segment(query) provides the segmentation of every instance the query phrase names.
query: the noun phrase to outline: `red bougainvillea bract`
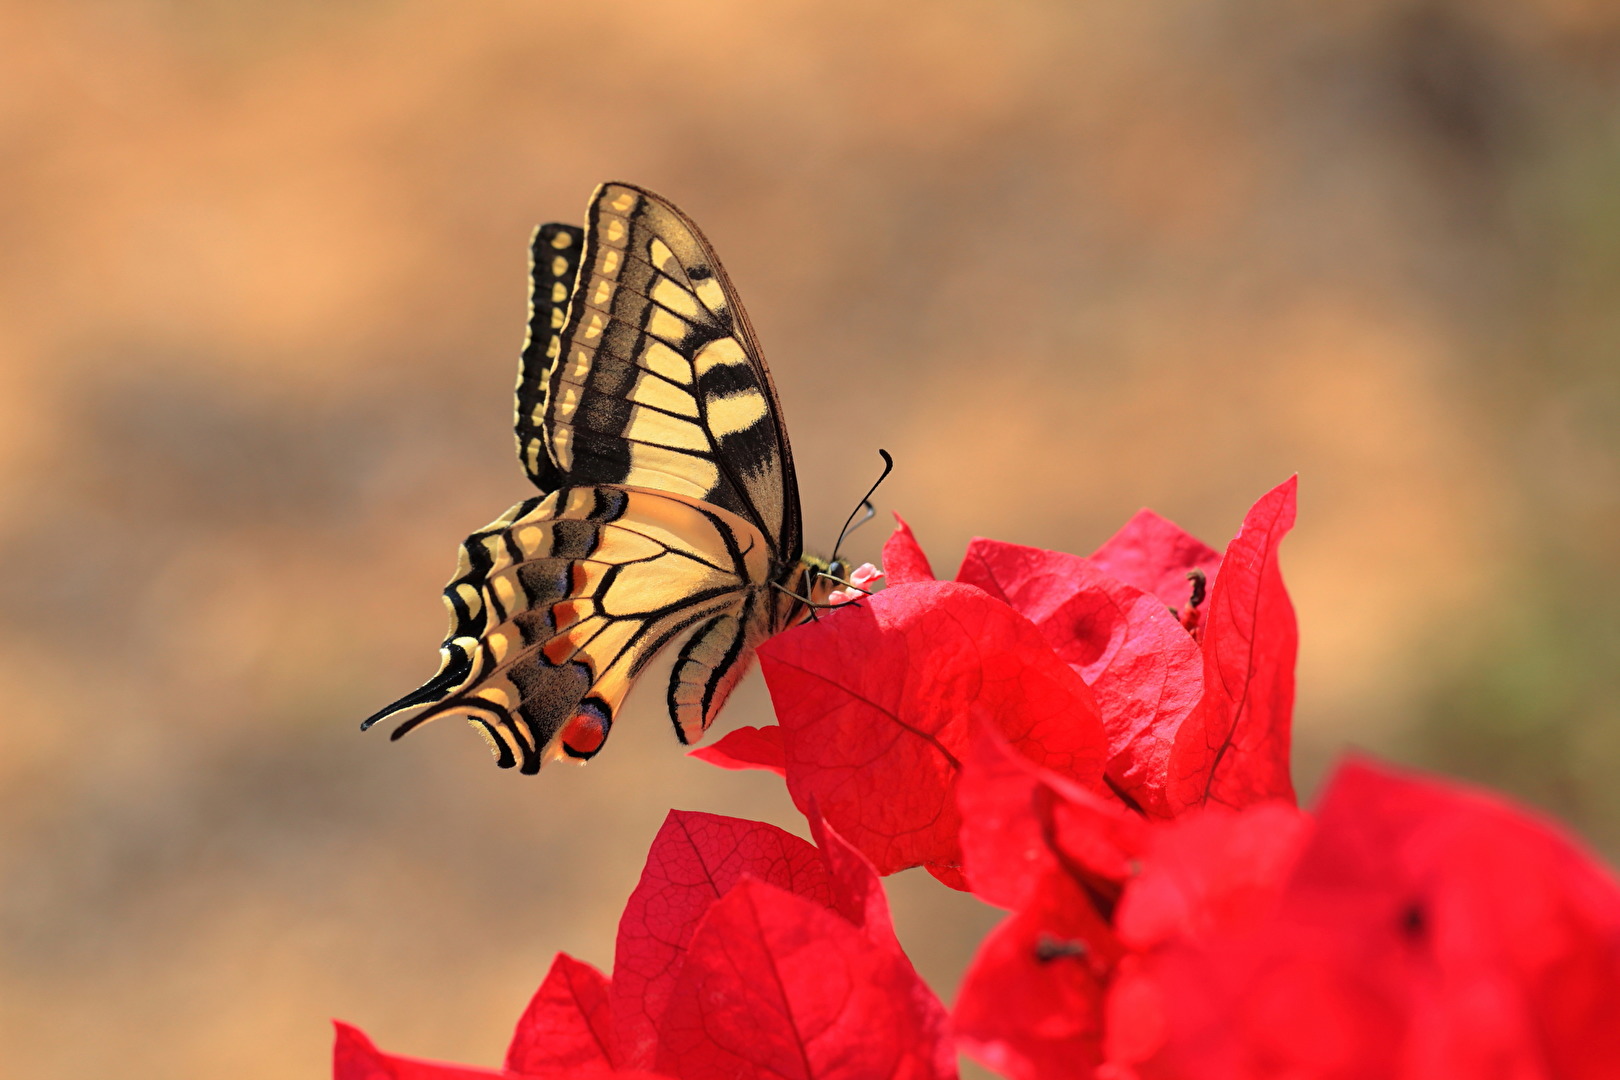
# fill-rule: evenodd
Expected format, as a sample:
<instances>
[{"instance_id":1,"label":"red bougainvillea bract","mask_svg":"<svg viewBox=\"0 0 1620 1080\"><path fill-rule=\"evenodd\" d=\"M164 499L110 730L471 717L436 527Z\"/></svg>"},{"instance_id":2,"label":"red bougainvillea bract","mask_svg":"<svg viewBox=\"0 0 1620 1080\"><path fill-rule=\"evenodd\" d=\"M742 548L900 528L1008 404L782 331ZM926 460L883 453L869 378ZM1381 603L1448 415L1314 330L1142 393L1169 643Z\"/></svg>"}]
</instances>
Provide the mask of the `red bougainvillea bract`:
<instances>
[{"instance_id":1,"label":"red bougainvillea bract","mask_svg":"<svg viewBox=\"0 0 1620 1080\"><path fill-rule=\"evenodd\" d=\"M1013 1080L1385 1080L1591 1080L1620 1074L1620 890L1611 874L1553 826L1490 795L1353 759L1333 775L1314 815L1296 807L1288 762L1298 631L1279 565L1279 546L1295 520L1294 479L1262 496L1222 554L1146 510L1087 558L984 539L972 541L954 581L941 581L904 521L883 548L887 588L771 640L760 653L779 724L740 728L692 754L722 767L782 774L811 840L759 822L676 810L658 834L621 918L611 976L561 953L518 1023L502 1069L476 1069L384 1054L357 1029L339 1023L333 1061L336 1080L457 1080L475 1077L856 1080L954 1078L958 1051ZM949 1013L915 972L893 933L880 876L916 867L1009 913L981 944Z\"/></svg>"}]
</instances>

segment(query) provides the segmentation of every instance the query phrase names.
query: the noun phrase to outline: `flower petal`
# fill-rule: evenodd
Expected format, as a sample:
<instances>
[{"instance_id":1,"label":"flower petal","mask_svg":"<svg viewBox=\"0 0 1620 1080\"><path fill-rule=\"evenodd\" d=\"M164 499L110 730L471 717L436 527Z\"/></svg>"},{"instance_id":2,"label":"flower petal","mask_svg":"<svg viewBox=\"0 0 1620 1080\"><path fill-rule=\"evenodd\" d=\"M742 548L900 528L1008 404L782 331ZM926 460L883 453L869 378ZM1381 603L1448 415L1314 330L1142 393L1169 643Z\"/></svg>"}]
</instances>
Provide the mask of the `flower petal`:
<instances>
[{"instance_id":1,"label":"flower petal","mask_svg":"<svg viewBox=\"0 0 1620 1080\"><path fill-rule=\"evenodd\" d=\"M1324 797L1315 830L1269 919L1165 947L1154 972L1173 1030L1162 1064L1190 1078L1250 1076L1263 1064L1268 1075L1384 1078L1543 1076L1589 1080L1610 1076L1620 1058L1620 1028L1614 1024L1614 1002L1620 999L1620 887L1609 873L1556 830L1492 797L1354 762L1339 769Z\"/></svg>"},{"instance_id":2,"label":"flower petal","mask_svg":"<svg viewBox=\"0 0 1620 1080\"><path fill-rule=\"evenodd\" d=\"M954 1080L956 1067L944 1009L913 970L891 933L884 941L817 903L754 879L742 881L709 910L693 937L679 979L660 1026L659 1069L688 1080L795 1077L804 1080L867 1080L877 1077Z\"/></svg>"},{"instance_id":3,"label":"flower petal","mask_svg":"<svg viewBox=\"0 0 1620 1080\"><path fill-rule=\"evenodd\" d=\"M1166 794L1170 758L1178 731L1197 706L1203 691L1203 659L1198 645L1158 597L1116 580L1088 560L1070 554L975 538L964 557L957 579L996 595L1035 623L1056 653L1078 671L1095 693L1109 740L1108 778L1122 796L1153 817L1168 817L1171 813Z\"/></svg>"},{"instance_id":4,"label":"flower petal","mask_svg":"<svg viewBox=\"0 0 1620 1080\"><path fill-rule=\"evenodd\" d=\"M1155 825L1146 837L1139 874L1129 882L1116 915L1115 926L1126 946L1144 951L1179 938L1194 940L1213 934L1238 932L1269 916L1283 890L1313 827L1310 815L1286 803L1274 802L1255 805L1239 813L1215 806Z\"/></svg>"},{"instance_id":5,"label":"flower petal","mask_svg":"<svg viewBox=\"0 0 1620 1080\"><path fill-rule=\"evenodd\" d=\"M1112 799L1097 794L1028 761L997 736L983 732L966 762L957 795L963 823L961 833L964 867L972 892L986 902L1014 910L1029 906L1041 882L1050 875L1066 873L1075 877L1077 886L1109 889L1111 905L1147 840L1147 822Z\"/></svg>"},{"instance_id":6,"label":"flower petal","mask_svg":"<svg viewBox=\"0 0 1620 1080\"><path fill-rule=\"evenodd\" d=\"M619 1065L651 1069L657 1056L657 1026L668 1004L693 932L706 911L746 876L772 882L825 907L832 900L826 865L817 848L800 838L768 824L703 813L672 811L652 844L641 879L627 903L619 925L612 985L612 1000Z\"/></svg>"},{"instance_id":7,"label":"flower petal","mask_svg":"<svg viewBox=\"0 0 1620 1080\"><path fill-rule=\"evenodd\" d=\"M882 554L883 570L889 585L936 580L926 555L920 547L907 523L896 513L897 528L884 545Z\"/></svg>"},{"instance_id":8,"label":"flower petal","mask_svg":"<svg viewBox=\"0 0 1620 1080\"><path fill-rule=\"evenodd\" d=\"M1208 582L1212 584L1221 561L1220 554L1166 519L1144 508L1088 558L1091 562L1110 576L1139 590L1157 595L1167 606L1182 609L1188 602L1193 589L1187 574L1196 570L1204 573Z\"/></svg>"},{"instance_id":9,"label":"flower petal","mask_svg":"<svg viewBox=\"0 0 1620 1080\"><path fill-rule=\"evenodd\" d=\"M1296 618L1280 573L1277 548L1295 521L1296 478L1290 478L1256 502L1227 550L1204 611L1201 647L1204 655L1204 694L1195 713L1179 727L1170 757L1168 799L1173 812L1213 802L1235 808L1270 799L1295 800L1290 774L1290 734L1298 637Z\"/></svg>"},{"instance_id":10,"label":"flower petal","mask_svg":"<svg viewBox=\"0 0 1620 1080\"><path fill-rule=\"evenodd\" d=\"M762 769L785 775L786 769L781 728L775 724L761 727L739 726L709 745L700 746L688 751L687 756L697 758L720 767L733 770Z\"/></svg>"},{"instance_id":11,"label":"flower petal","mask_svg":"<svg viewBox=\"0 0 1620 1080\"><path fill-rule=\"evenodd\" d=\"M815 805L833 827L886 874L931 862L945 869L961 864L954 787L975 730L991 725L1030 759L1101 791L1105 740L1093 695L1076 673L1055 656L1029 621L977 589L947 581L892 586L864 602L773 638L761 650L762 665L782 727L789 790L802 812Z\"/></svg>"},{"instance_id":12,"label":"flower petal","mask_svg":"<svg viewBox=\"0 0 1620 1080\"><path fill-rule=\"evenodd\" d=\"M1014 1080L1053 1080L1090 1075L1089 1069L1101 1063L1104 987L1119 950L1107 928L1074 884L1058 874L1045 878L1028 906L998 925L981 945L966 976L951 1018L961 1046L971 1057Z\"/></svg>"},{"instance_id":13,"label":"flower petal","mask_svg":"<svg viewBox=\"0 0 1620 1080\"><path fill-rule=\"evenodd\" d=\"M612 1069L614 1036L609 981L598 969L559 952L548 974L519 1021L506 1057L505 1068L511 1073L532 1074L590 1067L606 1071Z\"/></svg>"},{"instance_id":14,"label":"flower petal","mask_svg":"<svg viewBox=\"0 0 1620 1080\"><path fill-rule=\"evenodd\" d=\"M490 1080L508 1075L502 1072L386 1054L379 1050L361 1030L345 1023L334 1021L336 1032L333 1057L333 1080Z\"/></svg>"}]
</instances>

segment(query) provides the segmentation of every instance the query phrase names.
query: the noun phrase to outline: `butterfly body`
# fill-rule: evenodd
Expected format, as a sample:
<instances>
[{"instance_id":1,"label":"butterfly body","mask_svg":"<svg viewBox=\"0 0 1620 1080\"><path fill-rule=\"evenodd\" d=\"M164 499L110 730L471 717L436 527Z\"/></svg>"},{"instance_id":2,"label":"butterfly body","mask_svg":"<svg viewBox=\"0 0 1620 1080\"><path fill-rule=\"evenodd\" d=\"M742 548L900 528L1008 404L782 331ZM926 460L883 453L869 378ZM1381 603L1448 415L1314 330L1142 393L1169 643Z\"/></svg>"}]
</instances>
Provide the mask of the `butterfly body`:
<instances>
[{"instance_id":1,"label":"butterfly body","mask_svg":"<svg viewBox=\"0 0 1620 1080\"><path fill-rule=\"evenodd\" d=\"M520 461L539 492L467 539L444 599L451 618L438 673L423 686L365 721L396 718L395 738L441 715L462 715L489 737L499 764L534 773L546 759L588 759L600 750L632 682L662 649L681 640L665 699L679 739L691 743L709 726L760 642L809 616L834 588L840 567L804 555L796 480L779 404L752 329L715 254L693 223L658 195L624 184L604 184L592 197L584 227L543 225L532 241L531 319L517 386L516 436Z\"/></svg>"}]
</instances>

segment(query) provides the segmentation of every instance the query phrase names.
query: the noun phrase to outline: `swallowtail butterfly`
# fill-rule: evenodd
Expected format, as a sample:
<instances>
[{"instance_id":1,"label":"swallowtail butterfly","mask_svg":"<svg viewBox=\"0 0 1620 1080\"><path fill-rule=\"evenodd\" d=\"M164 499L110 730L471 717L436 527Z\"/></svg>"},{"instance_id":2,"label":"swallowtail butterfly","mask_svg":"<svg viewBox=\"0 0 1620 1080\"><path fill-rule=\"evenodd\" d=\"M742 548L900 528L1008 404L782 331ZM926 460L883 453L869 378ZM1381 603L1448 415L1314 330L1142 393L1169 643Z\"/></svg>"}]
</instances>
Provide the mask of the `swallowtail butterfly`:
<instances>
[{"instance_id":1,"label":"swallowtail butterfly","mask_svg":"<svg viewBox=\"0 0 1620 1080\"><path fill-rule=\"evenodd\" d=\"M679 740L690 744L708 728L761 641L807 618L847 576L843 564L805 557L794 466L777 396L754 332L726 273L700 229L669 201L628 183L607 183L593 193L583 226L544 224L533 235L531 313L516 392L516 438L520 461L538 492L465 540L456 574L443 593L451 620L439 671L425 684L363 722L396 721L395 738L435 718L461 715L488 735L500 765L534 773L548 759L588 760L602 748L626 693L652 657L684 637L667 686L667 706Z\"/></svg>"}]
</instances>

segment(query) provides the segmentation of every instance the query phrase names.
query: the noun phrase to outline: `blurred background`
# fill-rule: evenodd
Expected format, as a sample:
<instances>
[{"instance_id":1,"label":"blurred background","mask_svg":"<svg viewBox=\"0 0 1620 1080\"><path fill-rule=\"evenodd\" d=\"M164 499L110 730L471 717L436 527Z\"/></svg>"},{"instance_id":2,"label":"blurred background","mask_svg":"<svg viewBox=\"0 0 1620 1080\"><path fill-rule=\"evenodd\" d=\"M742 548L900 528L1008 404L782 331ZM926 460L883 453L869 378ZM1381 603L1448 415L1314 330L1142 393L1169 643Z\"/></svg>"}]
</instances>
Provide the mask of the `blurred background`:
<instances>
[{"instance_id":1,"label":"blurred background","mask_svg":"<svg viewBox=\"0 0 1620 1080\"><path fill-rule=\"evenodd\" d=\"M510 394L524 325L526 240L537 221L579 219L594 183L620 177L666 193L703 225L728 264L764 341L790 421L813 545L824 547L888 447L899 462L881 503L906 515L944 574L974 534L1087 553L1145 504L1223 547L1254 498L1297 470L1302 512L1283 559L1302 625L1296 773L1307 796L1346 746L1502 787L1565 820L1612 860L1620 850L1620 9L1610 0L1255 0L1251 2L1000 0L623 0L610 4L467 0L0 0L0 1038L5 1073L28 1077L255 1078L323 1075L333 1015L360 1024L393 1051L492 1065L556 949L609 966L614 925L650 839L670 806L766 818L802 830L775 777L717 771L678 754L652 675L598 763L533 779L496 771L462 724L392 744L357 721L433 672L456 543L528 493L512 451ZM925 974L948 997L993 912L911 873L889 879L902 934ZM727 725L770 720L757 675L728 708ZM858 534L853 554L875 558L885 525Z\"/></svg>"}]
</instances>

